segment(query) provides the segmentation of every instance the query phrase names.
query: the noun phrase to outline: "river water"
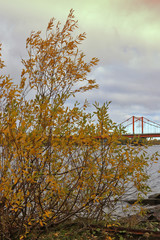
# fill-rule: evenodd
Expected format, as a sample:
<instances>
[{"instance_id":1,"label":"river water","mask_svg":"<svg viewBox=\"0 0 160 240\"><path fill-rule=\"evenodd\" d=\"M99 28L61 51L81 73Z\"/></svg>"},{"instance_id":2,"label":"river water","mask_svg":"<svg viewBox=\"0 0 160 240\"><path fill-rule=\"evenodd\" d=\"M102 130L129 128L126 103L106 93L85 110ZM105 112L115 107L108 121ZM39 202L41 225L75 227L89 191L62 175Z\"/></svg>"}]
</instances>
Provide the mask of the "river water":
<instances>
[{"instance_id":1,"label":"river water","mask_svg":"<svg viewBox=\"0 0 160 240\"><path fill-rule=\"evenodd\" d=\"M158 157L158 159L157 163L154 163L149 166L147 170L148 170L148 175L149 173L150 178L148 182L148 184L152 191L152 193L160 193L160 173L158 172L160 169L160 157ZM156 145L148 147L147 151L149 155L151 155L155 153L156 152L158 152L160 155L160 145Z\"/></svg>"},{"instance_id":2,"label":"river water","mask_svg":"<svg viewBox=\"0 0 160 240\"><path fill-rule=\"evenodd\" d=\"M137 193L134 188L135 187L131 187L126 193L122 201L118 202L116 209L114 212L115 217L120 216L127 216L132 215L139 211L141 207L138 205L135 206L129 205L123 200L130 199L137 199ZM150 163L147 169L147 172L150 177L147 183L151 190L145 197L146 198L150 195L156 193L160 193L160 172L157 171L160 171L160 156L159 156L157 162ZM160 145L153 145L155 146L151 146L146 149L147 154L150 156L156 152L160 155L160 149ZM129 207L126 208L126 205L127 206ZM127 209L127 212L126 210Z\"/></svg>"}]
</instances>

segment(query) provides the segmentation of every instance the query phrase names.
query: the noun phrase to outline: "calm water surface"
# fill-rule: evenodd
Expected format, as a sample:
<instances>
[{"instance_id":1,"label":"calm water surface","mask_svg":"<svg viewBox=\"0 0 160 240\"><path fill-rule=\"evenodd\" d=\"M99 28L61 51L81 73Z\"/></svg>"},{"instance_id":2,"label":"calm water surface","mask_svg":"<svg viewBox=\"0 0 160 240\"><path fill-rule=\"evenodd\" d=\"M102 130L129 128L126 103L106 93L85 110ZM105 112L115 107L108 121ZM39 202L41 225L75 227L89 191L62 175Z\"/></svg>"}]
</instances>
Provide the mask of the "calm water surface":
<instances>
[{"instance_id":1,"label":"calm water surface","mask_svg":"<svg viewBox=\"0 0 160 240\"><path fill-rule=\"evenodd\" d=\"M134 188L134 187L129 188L131 189L127 189L127 191L122 201L119 202L115 211L114 212L115 216L126 216L135 214L135 212L139 212L140 208L139 204L135 206L129 205L129 208L127 208L127 211L125 211L128 204L124 201L123 200L127 199L137 199L137 192ZM155 163L150 164L148 168L147 169L148 174L150 177L148 181L148 185L151 189L151 193L150 191L147 195L148 196L155 193L160 193L160 173L158 172L160 169L160 157L158 157L159 160ZM160 145L153 145L155 146L148 147L148 148L146 151L150 156L156 152L158 152L160 155ZM146 196L145 197L146 199Z\"/></svg>"},{"instance_id":2,"label":"calm water surface","mask_svg":"<svg viewBox=\"0 0 160 240\"><path fill-rule=\"evenodd\" d=\"M151 189L153 193L160 193L160 173L157 172L160 170L160 156L159 159L157 163L153 163L150 167L149 165L148 171L150 178L148 182L148 184ZM156 145L149 147L147 150L147 152L151 155L155 153L156 152L158 152L160 155L160 145Z\"/></svg>"}]
</instances>

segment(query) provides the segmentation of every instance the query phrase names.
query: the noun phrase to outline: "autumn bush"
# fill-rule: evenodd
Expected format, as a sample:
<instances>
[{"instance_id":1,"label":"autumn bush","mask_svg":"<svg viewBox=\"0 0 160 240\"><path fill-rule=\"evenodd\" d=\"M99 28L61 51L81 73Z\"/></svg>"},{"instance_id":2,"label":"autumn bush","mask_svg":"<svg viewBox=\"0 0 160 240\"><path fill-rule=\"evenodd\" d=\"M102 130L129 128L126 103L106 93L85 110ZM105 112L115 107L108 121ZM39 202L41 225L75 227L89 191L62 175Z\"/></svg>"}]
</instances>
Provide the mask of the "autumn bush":
<instances>
[{"instance_id":1,"label":"autumn bush","mask_svg":"<svg viewBox=\"0 0 160 240\"><path fill-rule=\"evenodd\" d=\"M0 233L1 239L25 239L29 233L36 230L40 232L52 226L53 227L70 219L86 218L95 220L108 219L116 204L124 195L128 187L134 186L139 193L147 192L146 182L147 176L145 172L145 166L147 166L147 160L144 153L140 154L137 148L126 145L120 145L121 134L116 125L110 119L108 113L108 103L104 103L101 107L98 103L94 103L95 111L88 114L86 100L82 106L75 102L72 108L67 107L66 100L80 92L84 92L98 87L95 80L89 79L88 74L98 62L98 58L92 58L90 62L85 62L85 54L78 48L85 38L85 33L75 36L75 30L78 26L72 9L63 27L52 18L48 25L45 40L41 36L41 32L32 32L26 43L26 47L28 54L28 60L22 60L23 66L20 85L15 85L8 75L0 75L0 196ZM0 59L0 68L4 68L4 62Z\"/></svg>"}]
</instances>

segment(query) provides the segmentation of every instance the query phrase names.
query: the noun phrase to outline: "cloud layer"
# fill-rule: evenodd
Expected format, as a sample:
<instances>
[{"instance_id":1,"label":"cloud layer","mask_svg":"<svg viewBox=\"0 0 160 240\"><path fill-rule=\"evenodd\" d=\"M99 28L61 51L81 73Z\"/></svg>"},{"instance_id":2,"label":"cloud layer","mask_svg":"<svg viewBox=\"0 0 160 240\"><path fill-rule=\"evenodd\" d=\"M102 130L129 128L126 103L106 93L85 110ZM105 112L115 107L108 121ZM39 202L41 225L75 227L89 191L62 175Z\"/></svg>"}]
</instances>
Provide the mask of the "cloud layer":
<instances>
[{"instance_id":1,"label":"cloud layer","mask_svg":"<svg viewBox=\"0 0 160 240\"><path fill-rule=\"evenodd\" d=\"M91 102L98 101L102 103L105 101L112 101L110 108L110 114L114 121L119 122L132 115L145 116L153 120L160 122L160 111L159 107L160 97L159 91L160 87L160 28L160 0L134 0L101 0L94 2L90 0L79 0L75 1L71 0L68 1L64 0L43 0L25 1L17 0L11 1L7 0L1 3L0 14L0 41L3 45L3 55L9 71L17 83L20 80L21 58L26 57L25 44L25 40L29 35L32 30L44 30L51 17L55 17L63 23L72 7L75 11L76 18L79 20L79 32L87 32L87 38L81 48L86 52L87 59L95 56L100 59L99 66L91 73L92 77L96 79L99 84L99 89L77 97L80 102L87 97Z\"/></svg>"}]
</instances>

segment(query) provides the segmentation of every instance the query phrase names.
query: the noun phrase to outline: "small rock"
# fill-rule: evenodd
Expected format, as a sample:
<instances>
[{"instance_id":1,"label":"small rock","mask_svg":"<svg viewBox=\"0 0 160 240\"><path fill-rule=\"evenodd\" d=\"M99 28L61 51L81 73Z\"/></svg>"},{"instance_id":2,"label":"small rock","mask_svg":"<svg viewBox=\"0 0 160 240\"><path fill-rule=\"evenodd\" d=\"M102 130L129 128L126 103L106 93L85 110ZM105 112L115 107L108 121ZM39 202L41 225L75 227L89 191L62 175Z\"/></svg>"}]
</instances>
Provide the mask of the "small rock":
<instances>
[{"instance_id":1,"label":"small rock","mask_svg":"<svg viewBox=\"0 0 160 240\"><path fill-rule=\"evenodd\" d=\"M159 205L160 203L160 199L158 198L149 198L147 199L142 199L140 202L141 205L148 205L152 206L155 205ZM137 202L137 200L136 199L133 199L129 200L123 200L126 202L130 204L133 204Z\"/></svg>"},{"instance_id":2,"label":"small rock","mask_svg":"<svg viewBox=\"0 0 160 240\"><path fill-rule=\"evenodd\" d=\"M151 195L147 198L149 199L151 198L154 199L160 199L160 193L156 193Z\"/></svg>"},{"instance_id":3,"label":"small rock","mask_svg":"<svg viewBox=\"0 0 160 240\"><path fill-rule=\"evenodd\" d=\"M148 216L147 220L157 222L159 221L155 215L152 215Z\"/></svg>"},{"instance_id":4,"label":"small rock","mask_svg":"<svg viewBox=\"0 0 160 240\"><path fill-rule=\"evenodd\" d=\"M126 200L123 201L126 202L130 204L133 204L138 201L135 199L129 199L131 200L126 199Z\"/></svg>"}]
</instances>

